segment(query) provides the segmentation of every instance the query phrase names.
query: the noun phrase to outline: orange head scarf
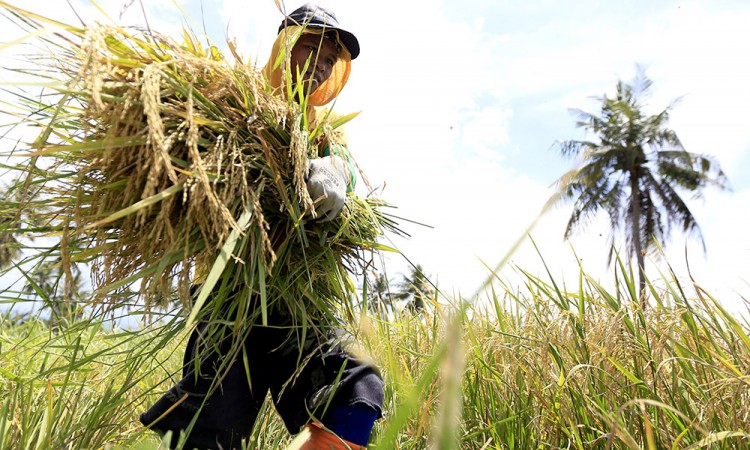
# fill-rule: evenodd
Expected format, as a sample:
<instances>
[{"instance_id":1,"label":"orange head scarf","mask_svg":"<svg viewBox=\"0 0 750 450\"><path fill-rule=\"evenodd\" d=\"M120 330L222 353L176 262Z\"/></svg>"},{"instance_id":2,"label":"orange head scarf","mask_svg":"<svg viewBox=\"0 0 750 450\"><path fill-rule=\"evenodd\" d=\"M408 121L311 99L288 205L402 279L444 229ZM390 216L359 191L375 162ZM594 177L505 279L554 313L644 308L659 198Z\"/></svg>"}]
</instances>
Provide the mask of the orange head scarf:
<instances>
[{"instance_id":1,"label":"orange head scarf","mask_svg":"<svg viewBox=\"0 0 750 450\"><path fill-rule=\"evenodd\" d=\"M279 95L286 90L286 78L293 75L290 59L291 50L299 37L303 34L323 34L326 29L292 25L282 29L274 42L268 62L264 68L264 74L269 84ZM308 106L322 106L330 102L337 97L348 80L351 68L351 55L336 34L340 49L340 53L329 78L318 86L316 90L309 95Z\"/></svg>"}]
</instances>

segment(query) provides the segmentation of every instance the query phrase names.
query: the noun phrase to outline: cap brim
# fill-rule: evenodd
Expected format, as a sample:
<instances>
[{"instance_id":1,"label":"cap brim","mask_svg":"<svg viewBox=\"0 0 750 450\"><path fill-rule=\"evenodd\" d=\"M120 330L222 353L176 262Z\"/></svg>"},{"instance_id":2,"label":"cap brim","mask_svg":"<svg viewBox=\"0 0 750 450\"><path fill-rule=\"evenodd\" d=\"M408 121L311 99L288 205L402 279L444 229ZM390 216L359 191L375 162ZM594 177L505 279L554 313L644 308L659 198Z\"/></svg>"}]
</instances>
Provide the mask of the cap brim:
<instances>
[{"instance_id":1,"label":"cap brim","mask_svg":"<svg viewBox=\"0 0 750 450\"><path fill-rule=\"evenodd\" d=\"M360 54L360 49L358 41L356 37L351 33L345 30L338 28L333 28L339 33L339 38L343 44L349 52L352 60L356 58Z\"/></svg>"},{"instance_id":2,"label":"cap brim","mask_svg":"<svg viewBox=\"0 0 750 450\"><path fill-rule=\"evenodd\" d=\"M287 26L292 25L299 25L305 27L328 29L335 30L338 32L339 38L350 54L353 61L360 53L360 47L357 39L352 33L335 26L328 26L322 23L315 21L304 20L300 21L288 15L282 22L278 30L279 32Z\"/></svg>"}]
</instances>

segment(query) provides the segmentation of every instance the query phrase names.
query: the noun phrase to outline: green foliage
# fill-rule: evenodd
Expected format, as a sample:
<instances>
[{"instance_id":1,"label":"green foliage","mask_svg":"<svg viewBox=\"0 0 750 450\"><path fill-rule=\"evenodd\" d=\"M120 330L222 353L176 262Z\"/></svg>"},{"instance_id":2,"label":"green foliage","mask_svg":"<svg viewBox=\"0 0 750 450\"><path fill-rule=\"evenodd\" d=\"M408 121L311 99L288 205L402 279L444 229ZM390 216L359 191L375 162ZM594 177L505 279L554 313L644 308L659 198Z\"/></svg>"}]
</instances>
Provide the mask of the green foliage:
<instances>
[{"instance_id":1,"label":"green foliage","mask_svg":"<svg viewBox=\"0 0 750 450\"><path fill-rule=\"evenodd\" d=\"M0 449L156 448L161 440L139 425L137 417L179 378L187 326L176 311L154 310L132 329L116 328L106 314L121 314L131 321L142 318L143 308L128 309L135 296L129 283L154 279L155 305L171 306L173 283L161 283L160 272L174 278L194 268L191 255L207 249L208 285L199 300L213 294L238 311L251 309L231 295L237 285L254 292L262 305L254 314L236 315L246 328L274 302L288 300L306 320L310 305L327 305L330 298L353 298L357 293L347 273L363 258L359 251L384 249L375 238L394 225L377 199L353 199L349 210L335 224L306 226L294 180L285 179L251 150L279 148L276 163L304 167L303 160L285 161L289 149L311 141L318 129L307 136L301 109L255 117L253 98L264 90L247 89L246 70L229 67L213 46L205 52L187 32L184 44L109 28L110 34L88 36L117 57L119 81L95 77L70 84L49 81L56 95L18 99L35 113L40 138L26 148L32 156L11 167L27 176L9 188L19 197L7 197L0 210L0 255L7 261L17 258L18 233L58 233L34 271L26 272L26 294L35 294L54 307L59 292L81 295L73 266L106 254L126 221L139 230L145 223L165 226L161 238L175 233L185 239L131 240L129 246L170 244L158 258L130 261L124 253L114 253L127 270L120 279L99 280L112 291L105 304L90 303L89 309L56 310L57 324L14 314L0 317ZM616 290L608 290L581 272L579 287L572 293L555 283L525 273L523 289L496 284L484 300L472 306L458 298L458 307L437 303L437 292L417 265L397 294L422 314L367 316L367 311L344 310L360 313L358 336L363 352L376 360L386 381L385 419L376 425L372 447L378 449L715 448L746 448L750 437L750 327L700 288L668 280L665 289L645 284L654 298L654 308L642 310L632 274L619 259L615 268ZM664 128L669 109L651 117L643 114L638 98L651 84L644 78L632 86L619 82L616 99L603 98L601 115L582 113L579 125L595 132L600 141L567 141L560 146L563 154L584 157L582 166L561 179L559 199L575 199L576 209L565 234L602 209L610 215L614 232L620 224L632 225L630 253L649 248L651 237L665 237L675 222L688 232L699 230L674 188L697 190L711 184L725 186L724 174L710 157L685 152L674 132ZM220 203L238 223L221 230L222 238L208 244L209 230L180 228L182 203L200 187L229 186L221 175L189 162L190 151L157 158L164 167L163 184L147 189L126 170L111 170L118 176L93 186L77 184L81 175L93 184L108 166L76 166L108 151L143 145L156 134L137 133L144 123L143 98L130 92L144 77L157 82L154 98L160 117L175 120L167 130L188 150L205 152L219 142L194 133L198 126L214 137L239 124L264 128L263 142L251 142L241 158L258 176L250 186L235 186L257 197ZM267 401L247 448L282 448L291 440ZM45 40L64 57L80 59L80 49L55 41L61 34L84 39L85 30L54 23L63 30ZM88 202L95 193L116 195L136 183L135 202L114 202L99 212ZM273 279L266 278L269 259L261 245L268 230L261 217L278 224L282 214L287 227L268 233L277 262ZM79 114L88 104L118 106L106 120L90 123ZM51 198L53 208L83 205L89 221L42 208ZM206 82L212 73L221 73L236 97L211 97L223 91ZM53 20L10 12L36 33ZM381 303L388 295L386 279L376 279L372 293ZM125 131L106 141L86 132L108 131L114 123ZM13 306L26 301L19 293L4 291L2 301ZM86 243L93 224L101 227L99 237ZM41 186L49 189L46 199L34 195ZM219 216L200 209L200 218ZM126 67L140 68L128 79ZM161 91L175 95L162 103ZM273 190L282 198L262 198ZM54 167L44 164L44 159L57 159ZM422 309L427 299L436 307Z\"/></svg>"},{"instance_id":2,"label":"green foliage","mask_svg":"<svg viewBox=\"0 0 750 450\"><path fill-rule=\"evenodd\" d=\"M15 214L11 211L5 208L5 202L2 203L3 208L0 211L0 270L6 268L11 265L13 260L19 256L22 247L18 239L15 222Z\"/></svg>"},{"instance_id":3,"label":"green foliage","mask_svg":"<svg viewBox=\"0 0 750 450\"><path fill-rule=\"evenodd\" d=\"M394 310L393 297L390 286L391 284L385 274L381 273L373 273L373 278L370 278L369 274L365 271L364 288L364 294L363 296L366 301L366 305L368 310L374 313L385 314L390 310Z\"/></svg>"},{"instance_id":4,"label":"green foliage","mask_svg":"<svg viewBox=\"0 0 750 450\"><path fill-rule=\"evenodd\" d=\"M4 449L31 448L101 448L107 445L134 444L148 437L143 435L132 436L134 414L155 387L163 386L164 379L163 364L179 365L179 355L173 352L173 346L181 343L173 328L165 326L136 331L114 330L105 326L101 320L81 320L55 333L42 321L31 319L19 324L3 318L0 324L0 399L0 447Z\"/></svg>"},{"instance_id":5,"label":"green foliage","mask_svg":"<svg viewBox=\"0 0 750 450\"><path fill-rule=\"evenodd\" d=\"M559 143L559 150L565 156L579 158L578 167L563 175L558 181L558 192L550 199L550 203L572 201L574 208L564 234L566 239L591 218L603 211L610 217L610 247L614 252L616 239L621 231L625 237L627 252L638 261L637 267L641 270L640 289L644 289L643 269L645 253L655 249L654 242L667 242L672 226L676 225L683 232L702 238L697 221L677 190L682 190L697 198L706 186L727 187L727 180L717 161L707 155L687 152L674 131L667 127L671 105L657 114L647 115L644 111L644 98L648 95L652 82L641 71L630 85L618 80L615 98L601 97L601 108L598 114L576 110L578 117L577 125L592 133L595 140L570 140ZM614 255L611 251L610 263Z\"/></svg>"},{"instance_id":6,"label":"green foliage","mask_svg":"<svg viewBox=\"0 0 750 450\"><path fill-rule=\"evenodd\" d=\"M425 309L425 305L433 303L437 295L437 289L429 278L425 273L421 265L418 264L412 267L408 276L404 275L398 285L398 290L395 295L396 299L406 302L406 309L417 314Z\"/></svg>"},{"instance_id":7,"label":"green foliage","mask_svg":"<svg viewBox=\"0 0 750 450\"><path fill-rule=\"evenodd\" d=\"M62 322L73 322L83 317L83 305L92 293L86 291L83 285L82 273L76 264L69 267L69 273L65 275L60 257L52 261L45 259L41 260L32 273L25 273L26 282L21 290L25 297L35 298L41 301L42 311L49 312L48 324L55 330Z\"/></svg>"},{"instance_id":8,"label":"green foliage","mask_svg":"<svg viewBox=\"0 0 750 450\"><path fill-rule=\"evenodd\" d=\"M563 289L554 281L523 274L526 285L518 290L501 284L480 304L455 309L443 304L431 315L406 314L391 321L362 317L358 334L363 350L374 358L386 379L385 419L376 424L372 448L383 449L591 449L691 448L746 449L750 436L750 308L738 316L697 286L666 279L648 286L657 302L645 311L639 305L630 271L619 260L614 272L618 287L610 291L582 273L575 293ZM52 334L45 323L32 320L21 324L3 318L0 329L0 442L3 448L156 448L160 440L139 425L136 417L166 389L179 372L185 335L179 322L164 315L161 320L135 331L108 328L100 319L81 320ZM284 448L291 440L267 401L248 448Z\"/></svg>"}]
</instances>

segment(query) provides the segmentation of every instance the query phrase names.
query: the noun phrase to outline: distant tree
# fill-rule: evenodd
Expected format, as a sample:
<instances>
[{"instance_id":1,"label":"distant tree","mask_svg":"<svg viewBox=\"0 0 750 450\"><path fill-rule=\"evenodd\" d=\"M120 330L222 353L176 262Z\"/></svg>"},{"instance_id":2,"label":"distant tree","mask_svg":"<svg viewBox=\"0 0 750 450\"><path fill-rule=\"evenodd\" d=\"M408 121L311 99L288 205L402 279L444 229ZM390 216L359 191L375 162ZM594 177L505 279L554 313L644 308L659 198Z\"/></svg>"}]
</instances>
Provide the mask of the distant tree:
<instances>
[{"instance_id":1,"label":"distant tree","mask_svg":"<svg viewBox=\"0 0 750 450\"><path fill-rule=\"evenodd\" d=\"M389 281L384 273L373 273L374 278L367 277L365 280L368 290L368 295L367 308L374 313L385 313L392 308L392 299L393 295L391 294Z\"/></svg>"},{"instance_id":2,"label":"distant tree","mask_svg":"<svg viewBox=\"0 0 750 450\"><path fill-rule=\"evenodd\" d=\"M559 191L549 202L574 201L574 208L564 234L565 239L569 238L575 229L585 224L586 220L603 210L610 218L610 251L608 262L612 261L615 239L622 228L626 238L626 246L629 257L635 257L638 266L640 302L645 306L645 256L653 246L652 238L663 244L676 224L683 232L697 236L706 249L698 223L677 190L682 190L700 198L701 190L707 186L727 188L727 180L717 161L706 155L687 152L674 131L666 127L672 105L655 115L644 115L642 99L649 93L652 83L640 69L631 85L618 80L615 98L601 97L601 109L598 115L575 109L578 116L577 126L591 132L597 140L570 140L559 143L559 150L565 157L577 157L581 159L580 166L563 175L558 181Z\"/></svg>"},{"instance_id":3,"label":"distant tree","mask_svg":"<svg viewBox=\"0 0 750 450\"><path fill-rule=\"evenodd\" d=\"M18 206L15 200L15 195L6 187L0 187L0 270L6 269L20 256L21 252L22 246L19 240L21 219L18 214Z\"/></svg>"},{"instance_id":4,"label":"distant tree","mask_svg":"<svg viewBox=\"0 0 750 450\"><path fill-rule=\"evenodd\" d=\"M21 246L14 231L16 227L14 223L15 222L13 217L0 212L0 270L8 268L21 253Z\"/></svg>"},{"instance_id":5,"label":"distant tree","mask_svg":"<svg viewBox=\"0 0 750 450\"><path fill-rule=\"evenodd\" d=\"M377 275L373 284L373 291L374 297L377 303L376 304L379 308L386 309L386 310L390 307L392 307L391 295L389 286L389 282L385 274L381 273Z\"/></svg>"},{"instance_id":6,"label":"distant tree","mask_svg":"<svg viewBox=\"0 0 750 450\"><path fill-rule=\"evenodd\" d=\"M404 276L400 283L398 283L399 290L395 295L396 299L407 302L405 308L413 312L420 312L425 309L426 302L430 300L433 296L434 289L433 284L425 274L420 264L412 267L410 274L408 276Z\"/></svg>"},{"instance_id":7,"label":"distant tree","mask_svg":"<svg viewBox=\"0 0 750 450\"><path fill-rule=\"evenodd\" d=\"M83 287L82 274L76 263L62 264L62 258L45 256L45 252L29 250L20 266L25 266L24 271L27 279L21 292L27 297L36 297L50 313L49 323L52 328L58 328L63 321L75 320L81 316L80 302L88 294ZM37 197L35 190L25 185L24 181L15 179L10 184L0 187L0 272L10 268L16 262L35 239L29 230L43 229L43 224L39 218L46 207L45 202ZM33 213L20 214L19 211L33 211Z\"/></svg>"},{"instance_id":8,"label":"distant tree","mask_svg":"<svg viewBox=\"0 0 750 450\"><path fill-rule=\"evenodd\" d=\"M78 320L83 314L81 307L83 301L89 293L84 288L82 274L76 264L71 264L69 273L65 273L60 258L49 260L41 260L30 275L23 289L24 295L38 297L50 314L49 323L51 328L58 329L62 323Z\"/></svg>"}]
</instances>

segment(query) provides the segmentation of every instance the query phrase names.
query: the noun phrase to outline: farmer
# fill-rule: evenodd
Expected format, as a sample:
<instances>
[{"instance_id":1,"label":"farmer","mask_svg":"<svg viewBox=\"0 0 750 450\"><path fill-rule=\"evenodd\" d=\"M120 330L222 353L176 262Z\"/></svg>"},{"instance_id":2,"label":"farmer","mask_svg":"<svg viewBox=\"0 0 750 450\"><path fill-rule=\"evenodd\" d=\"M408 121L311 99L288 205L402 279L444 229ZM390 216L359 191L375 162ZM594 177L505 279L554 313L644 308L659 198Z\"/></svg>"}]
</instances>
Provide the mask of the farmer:
<instances>
[{"instance_id":1,"label":"farmer","mask_svg":"<svg viewBox=\"0 0 750 450\"><path fill-rule=\"evenodd\" d=\"M269 310L268 326L253 325L239 353L231 354L226 342L212 343L205 338L206 323L200 323L189 339L184 359L183 378L139 418L145 426L162 434L172 431L171 447L177 446L180 433L187 435L183 448L241 449L241 440L249 438L264 400L269 390L276 409L290 433L304 432L307 439L301 449L357 449L366 447L375 421L382 415L383 381L374 367L350 355L342 346L340 333L309 333L303 341L293 329L291 321L282 311ZM289 95L284 76L290 69L295 93L308 95L308 120L314 124L318 119L314 107L325 105L336 97L348 79L351 61L359 55L359 43L354 35L340 28L334 13L316 6L304 5L284 18L264 72L270 86L280 95ZM321 157L310 161L307 187L312 199L316 201L314 220L331 220L342 210L347 189L351 189L354 179L348 164L348 153L341 143L321 142ZM279 55L289 50L289 64L277 63ZM228 366L220 367L229 358Z\"/></svg>"}]
</instances>

